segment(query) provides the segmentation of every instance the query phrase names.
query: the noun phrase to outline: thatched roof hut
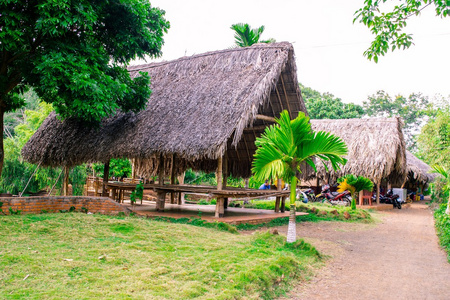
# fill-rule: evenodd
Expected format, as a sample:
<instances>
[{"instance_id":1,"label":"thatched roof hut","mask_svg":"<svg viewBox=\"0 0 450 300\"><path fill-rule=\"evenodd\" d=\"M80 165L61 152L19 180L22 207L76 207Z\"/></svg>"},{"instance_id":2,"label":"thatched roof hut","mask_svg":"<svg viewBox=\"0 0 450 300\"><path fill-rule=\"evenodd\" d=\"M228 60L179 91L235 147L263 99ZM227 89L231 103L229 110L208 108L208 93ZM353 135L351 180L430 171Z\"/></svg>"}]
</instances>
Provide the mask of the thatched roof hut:
<instances>
[{"instance_id":1,"label":"thatched roof hut","mask_svg":"<svg viewBox=\"0 0 450 300\"><path fill-rule=\"evenodd\" d=\"M436 176L436 173L428 173L432 171L430 166L418 158L413 154L410 151L406 150L407 168L407 181L414 184L415 183L425 185L430 182L433 181Z\"/></svg>"},{"instance_id":2,"label":"thatched roof hut","mask_svg":"<svg viewBox=\"0 0 450 300\"><path fill-rule=\"evenodd\" d=\"M384 179L395 185L401 185L404 181L406 174L406 167L405 144L402 132L402 122L400 118L366 118L362 119L345 119L331 120L327 119L311 120L313 130L318 131L327 131L341 137L347 145L349 152L347 156L348 162L342 169L335 172L330 168L331 172L327 173L323 165L318 164L317 177L327 181L328 177L333 181L346 174L353 174L359 176L364 176L371 179L374 183L379 184Z\"/></svg>"},{"instance_id":3,"label":"thatched roof hut","mask_svg":"<svg viewBox=\"0 0 450 300\"><path fill-rule=\"evenodd\" d=\"M254 140L263 132L265 126L272 123L271 117L277 117L284 108L289 111L291 117L295 118L299 111L306 111L301 95L298 83L293 48L291 44L285 42L270 44L258 44L251 47L215 51L171 61L128 67L132 77L137 76L139 71L148 72L151 77L152 94L144 111L137 113L119 113L102 122L100 128L88 128L81 122L74 120L59 121L54 113L50 115L22 150L24 158L33 163L41 163L45 166L73 166L88 162L106 162L113 158L123 157L136 159L140 161L150 159L151 164L147 164L147 171L155 173L160 155L171 158L174 153L180 166L208 170L216 170L218 157L225 157L228 163L226 167L234 176L249 177L252 158L255 150Z\"/></svg>"}]
</instances>

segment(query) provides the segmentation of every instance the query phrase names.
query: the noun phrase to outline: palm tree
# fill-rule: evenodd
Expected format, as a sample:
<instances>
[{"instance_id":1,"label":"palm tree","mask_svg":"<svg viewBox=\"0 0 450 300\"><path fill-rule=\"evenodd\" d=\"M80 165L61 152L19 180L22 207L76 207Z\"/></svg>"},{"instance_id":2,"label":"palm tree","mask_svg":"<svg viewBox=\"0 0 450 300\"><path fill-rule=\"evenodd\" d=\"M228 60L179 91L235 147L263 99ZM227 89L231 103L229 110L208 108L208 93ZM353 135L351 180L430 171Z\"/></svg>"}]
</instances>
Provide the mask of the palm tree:
<instances>
[{"instance_id":1,"label":"palm tree","mask_svg":"<svg viewBox=\"0 0 450 300\"><path fill-rule=\"evenodd\" d=\"M450 189L450 173L446 171L445 170L441 165L434 165L432 168L434 173L437 173L443 176L446 184L444 185L443 190L445 191L449 191ZM450 215L450 195L449 198L447 202L447 208L445 212L448 215Z\"/></svg>"},{"instance_id":2,"label":"palm tree","mask_svg":"<svg viewBox=\"0 0 450 300\"><path fill-rule=\"evenodd\" d=\"M342 157L348 153L347 148L344 142L338 137L326 132L313 132L308 118L304 113L300 112L296 119L291 120L287 111L283 111L280 115L280 119L276 119L276 124L266 128L262 136L256 140L257 149L254 156L252 171L256 180L262 181L268 179L283 178L286 182L290 182L290 215L288 231L287 242L291 243L296 241L295 223L295 212L296 188L298 179L301 173L301 168L302 163L307 162L316 172L314 158L317 158L323 162L326 169L328 170L327 166L323 161L329 161L334 170L345 164L347 160Z\"/></svg>"},{"instance_id":3,"label":"palm tree","mask_svg":"<svg viewBox=\"0 0 450 300\"><path fill-rule=\"evenodd\" d=\"M347 190L351 193L352 197L351 204L352 211L356 209L356 199L358 196L360 191L365 190L372 191L373 187L373 182L368 178L361 176L356 176L352 174L348 174L340 178L338 178L337 182L340 183L337 191L340 192Z\"/></svg>"},{"instance_id":4,"label":"palm tree","mask_svg":"<svg viewBox=\"0 0 450 300\"><path fill-rule=\"evenodd\" d=\"M233 24L230 28L235 31L235 44L239 47L247 47L257 43L272 43L276 41L274 39L264 40L260 40L260 37L263 32L265 28L264 26L260 26L259 28L255 29L250 28L249 24L245 23L236 23L238 24Z\"/></svg>"}]
</instances>

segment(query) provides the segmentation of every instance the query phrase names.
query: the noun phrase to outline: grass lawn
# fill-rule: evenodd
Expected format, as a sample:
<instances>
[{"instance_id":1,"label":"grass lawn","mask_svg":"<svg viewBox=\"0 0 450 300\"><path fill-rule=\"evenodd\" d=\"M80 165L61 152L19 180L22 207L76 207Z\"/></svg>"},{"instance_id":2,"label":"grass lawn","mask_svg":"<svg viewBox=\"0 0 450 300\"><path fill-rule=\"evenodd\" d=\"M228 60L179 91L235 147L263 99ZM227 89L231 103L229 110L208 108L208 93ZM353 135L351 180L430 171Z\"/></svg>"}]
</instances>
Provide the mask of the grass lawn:
<instances>
[{"instance_id":1,"label":"grass lawn","mask_svg":"<svg viewBox=\"0 0 450 300\"><path fill-rule=\"evenodd\" d=\"M320 254L312 247L300 240L293 247L285 244L285 237L268 233L251 235L235 234L208 228L128 217L116 217L76 213L0 216L0 299L89 299L96 298L119 299L186 299L190 298L207 299L247 299L272 298L286 290L294 281L310 276L311 267L321 263Z\"/></svg>"}]
</instances>

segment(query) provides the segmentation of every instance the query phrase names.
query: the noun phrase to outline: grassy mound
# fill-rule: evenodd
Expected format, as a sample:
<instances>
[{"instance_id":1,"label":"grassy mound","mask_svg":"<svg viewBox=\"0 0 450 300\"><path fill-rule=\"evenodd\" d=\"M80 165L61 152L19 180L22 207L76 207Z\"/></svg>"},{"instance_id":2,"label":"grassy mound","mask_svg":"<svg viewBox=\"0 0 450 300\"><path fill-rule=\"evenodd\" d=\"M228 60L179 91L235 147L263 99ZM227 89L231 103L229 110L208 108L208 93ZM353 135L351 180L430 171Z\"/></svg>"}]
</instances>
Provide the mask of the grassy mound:
<instances>
[{"instance_id":1,"label":"grassy mound","mask_svg":"<svg viewBox=\"0 0 450 300\"><path fill-rule=\"evenodd\" d=\"M293 245L285 245L285 237L270 234L240 235L208 228L128 217L118 217L70 213L60 214L20 215L0 217L0 239L2 243L0 250L0 289L7 298L72 299L104 298L111 299L135 298L142 299L190 299L273 298L286 290L293 281L310 275L310 267L320 263L320 254L309 244L299 241Z\"/></svg>"}]
</instances>

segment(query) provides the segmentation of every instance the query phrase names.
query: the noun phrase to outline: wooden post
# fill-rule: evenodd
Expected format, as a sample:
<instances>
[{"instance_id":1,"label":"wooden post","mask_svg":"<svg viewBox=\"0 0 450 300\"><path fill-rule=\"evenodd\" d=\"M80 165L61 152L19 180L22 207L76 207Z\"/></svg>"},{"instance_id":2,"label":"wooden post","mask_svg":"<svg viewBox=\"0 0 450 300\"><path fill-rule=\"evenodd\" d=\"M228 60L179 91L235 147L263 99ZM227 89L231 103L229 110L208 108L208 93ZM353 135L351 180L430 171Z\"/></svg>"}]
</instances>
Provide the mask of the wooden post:
<instances>
[{"instance_id":1,"label":"wooden post","mask_svg":"<svg viewBox=\"0 0 450 300\"><path fill-rule=\"evenodd\" d=\"M221 155L217 160L218 164L216 174L217 186L217 190L222 190L223 186L223 159ZM224 198L222 197L218 197L216 202L216 206L215 217L219 218L224 216Z\"/></svg>"},{"instance_id":2,"label":"wooden post","mask_svg":"<svg viewBox=\"0 0 450 300\"><path fill-rule=\"evenodd\" d=\"M286 198L284 195L281 199L281 206L280 210L282 214L283 213L285 212L285 202Z\"/></svg>"},{"instance_id":3,"label":"wooden post","mask_svg":"<svg viewBox=\"0 0 450 300\"><path fill-rule=\"evenodd\" d=\"M224 215L224 198L222 197L218 197L217 199L215 215L216 218L222 218Z\"/></svg>"},{"instance_id":4,"label":"wooden post","mask_svg":"<svg viewBox=\"0 0 450 300\"><path fill-rule=\"evenodd\" d=\"M279 212L280 210L280 203L281 197L279 196L276 197L275 208L275 212ZM277 191L281 191L282 190L281 185L282 185L282 181L281 179L277 179ZM281 207L281 212L284 212L284 208Z\"/></svg>"},{"instance_id":5,"label":"wooden post","mask_svg":"<svg viewBox=\"0 0 450 300\"><path fill-rule=\"evenodd\" d=\"M281 197L277 196L276 195L275 210L273 211L278 212L279 212L280 205L280 201Z\"/></svg>"},{"instance_id":6,"label":"wooden post","mask_svg":"<svg viewBox=\"0 0 450 300\"><path fill-rule=\"evenodd\" d=\"M94 196L97 197L99 196L98 189L99 191L99 181L98 177L95 177L94 180Z\"/></svg>"},{"instance_id":7,"label":"wooden post","mask_svg":"<svg viewBox=\"0 0 450 300\"><path fill-rule=\"evenodd\" d=\"M166 192L160 191L157 192L156 210L159 211L164 211L165 204L165 200Z\"/></svg>"},{"instance_id":8,"label":"wooden post","mask_svg":"<svg viewBox=\"0 0 450 300\"><path fill-rule=\"evenodd\" d=\"M69 194L69 178L70 168L68 166L64 166L64 170L63 187L63 196L68 196Z\"/></svg>"},{"instance_id":9,"label":"wooden post","mask_svg":"<svg viewBox=\"0 0 450 300\"><path fill-rule=\"evenodd\" d=\"M380 183L377 183L376 186L376 202L378 206L380 203Z\"/></svg>"},{"instance_id":10,"label":"wooden post","mask_svg":"<svg viewBox=\"0 0 450 300\"><path fill-rule=\"evenodd\" d=\"M216 173L217 189L218 190L222 190L223 186L223 158L220 156L217 161L218 164Z\"/></svg>"},{"instance_id":11,"label":"wooden post","mask_svg":"<svg viewBox=\"0 0 450 300\"><path fill-rule=\"evenodd\" d=\"M164 185L164 157L161 153L160 156L158 172L159 185Z\"/></svg>"},{"instance_id":12,"label":"wooden post","mask_svg":"<svg viewBox=\"0 0 450 300\"><path fill-rule=\"evenodd\" d=\"M360 191L358 195L359 201L358 201L360 206L364 204L363 197L363 191ZM356 202L356 199L355 200Z\"/></svg>"},{"instance_id":13,"label":"wooden post","mask_svg":"<svg viewBox=\"0 0 450 300\"><path fill-rule=\"evenodd\" d=\"M179 195L178 205L181 205L185 203L184 195L185 194L180 192ZM179 184L184 184L184 182L185 172L184 172L179 176L177 177Z\"/></svg>"},{"instance_id":14,"label":"wooden post","mask_svg":"<svg viewBox=\"0 0 450 300\"><path fill-rule=\"evenodd\" d=\"M175 168L176 154L173 154L172 157L171 172L170 181L171 185L174 185L175 183ZM175 194L176 193L172 192L170 194L170 204L174 204L175 202Z\"/></svg>"},{"instance_id":15,"label":"wooden post","mask_svg":"<svg viewBox=\"0 0 450 300\"><path fill-rule=\"evenodd\" d=\"M136 164L136 159L132 159L130 160L132 168L132 172L131 174L133 180L136 176L136 169L135 162Z\"/></svg>"},{"instance_id":16,"label":"wooden post","mask_svg":"<svg viewBox=\"0 0 450 300\"><path fill-rule=\"evenodd\" d=\"M228 163L226 154L225 153L223 160L223 181L222 179L223 185L223 189L226 189L227 185L228 171ZM224 200L224 209L227 209L228 205L228 197L225 197Z\"/></svg>"},{"instance_id":17,"label":"wooden post","mask_svg":"<svg viewBox=\"0 0 450 300\"><path fill-rule=\"evenodd\" d=\"M106 185L107 185L109 177L109 172L110 162L109 160L105 163L104 167L103 182L102 196L108 196Z\"/></svg>"}]
</instances>

